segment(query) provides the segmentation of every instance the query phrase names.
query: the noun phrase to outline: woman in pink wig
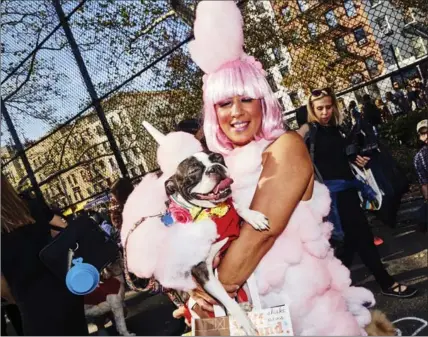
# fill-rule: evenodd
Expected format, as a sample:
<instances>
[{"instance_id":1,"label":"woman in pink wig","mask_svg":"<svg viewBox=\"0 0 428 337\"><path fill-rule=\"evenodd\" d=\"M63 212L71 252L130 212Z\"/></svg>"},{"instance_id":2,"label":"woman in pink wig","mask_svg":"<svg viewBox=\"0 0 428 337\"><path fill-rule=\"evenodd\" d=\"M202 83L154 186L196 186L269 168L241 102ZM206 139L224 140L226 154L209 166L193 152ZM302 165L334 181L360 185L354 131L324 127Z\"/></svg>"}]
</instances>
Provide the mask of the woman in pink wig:
<instances>
[{"instance_id":1,"label":"woman in pink wig","mask_svg":"<svg viewBox=\"0 0 428 337\"><path fill-rule=\"evenodd\" d=\"M198 5L194 31L196 39L188 45L193 60L205 72L203 92L204 106L204 132L209 150L223 154L235 182L232 187L234 198L244 205L264 213L270 221L270 231L258 232L245 223L238 239L232 243L218 269L220 279L227 289L233 289L233 285L242 286L250 275L254 273L263 306L270 307L285 304L289 305L295 333L299 335L355 335L364 334L363 328L370 322L371 316L366 307L374 304L373 294L363 288L351 287L350 273L334 255L329 243L332 225L322 220L329 213L330 197L326 187L316 182L311 161L305 145L298 134L283 129L279 105L266 80L266 75L260 63L243 52L242 16L233 1L203 1ZM205 309L210 309L210 304L194 293L194 300Z\"/></svg>"}]
</instances>

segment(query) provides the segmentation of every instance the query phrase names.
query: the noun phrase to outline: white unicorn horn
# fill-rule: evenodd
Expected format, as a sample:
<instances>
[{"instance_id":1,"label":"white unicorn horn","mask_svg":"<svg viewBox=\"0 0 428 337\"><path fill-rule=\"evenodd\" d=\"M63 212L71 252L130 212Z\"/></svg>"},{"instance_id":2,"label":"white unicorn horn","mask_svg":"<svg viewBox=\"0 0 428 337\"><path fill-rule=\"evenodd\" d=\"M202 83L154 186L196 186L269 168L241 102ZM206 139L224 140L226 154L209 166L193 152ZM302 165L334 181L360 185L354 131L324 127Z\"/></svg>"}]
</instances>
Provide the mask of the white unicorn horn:
<instances>
[{"instance_id":1,"label":"white unicorn horn","mask_svg":"<svg viewBox=\"0 0 428 337\"><path fill-rule=\"evenodd\" d=\"M161 145L166 136L164 135L158 130L154 127L148 122L147 121L143 121L143 123L142 123L145 128L155 140L159 145Z\"/></svg>"}]
</instances>

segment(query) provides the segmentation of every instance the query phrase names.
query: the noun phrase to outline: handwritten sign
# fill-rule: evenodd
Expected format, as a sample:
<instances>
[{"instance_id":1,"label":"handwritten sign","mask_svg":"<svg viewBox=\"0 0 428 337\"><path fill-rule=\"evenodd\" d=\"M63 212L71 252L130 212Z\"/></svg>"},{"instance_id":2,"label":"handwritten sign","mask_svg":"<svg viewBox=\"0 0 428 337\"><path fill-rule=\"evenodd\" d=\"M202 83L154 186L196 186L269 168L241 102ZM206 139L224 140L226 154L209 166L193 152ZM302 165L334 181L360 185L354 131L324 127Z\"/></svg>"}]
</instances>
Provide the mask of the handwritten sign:
<instances>
[{"instance_id":1,"label":"handwritten sign","mask_svg":"<svg viewBox=\"0 0 428 337\"><path fill-rule=\"evenodd\" d=\"M254 311L247 313L257 330L260 336L293 336L293 332L289 310L287 306L278 307ZM245 332L240 327L233 317L230 317L230 336L244 336Z\"/></svg>"}]
</instances>

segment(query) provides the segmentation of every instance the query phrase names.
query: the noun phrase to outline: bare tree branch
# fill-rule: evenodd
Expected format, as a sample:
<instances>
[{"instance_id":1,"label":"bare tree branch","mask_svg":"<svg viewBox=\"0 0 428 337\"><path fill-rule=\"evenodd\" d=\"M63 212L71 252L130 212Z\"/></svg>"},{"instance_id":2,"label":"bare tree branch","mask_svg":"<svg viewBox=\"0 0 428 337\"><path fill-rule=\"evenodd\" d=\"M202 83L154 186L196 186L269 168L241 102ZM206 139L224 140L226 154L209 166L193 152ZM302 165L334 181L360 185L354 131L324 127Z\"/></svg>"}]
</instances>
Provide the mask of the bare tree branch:
<instances>
[{"instance_id":1,"label":"bare tree branch","mask_svg":"<svg viewBox=\"0 0 428 337\"><path fill-rule=\"evenodd\" d=\"M4 99L5 102L11 98L14 95L30 80L34 67L36 57L37 53L34 53L31 58L30 66L25 80L11 93L7 96ZM36 45L37 43L38 45L41 33L42 32L39 32L38 35Z\"/></svg>"},{"instance_id":2,"label":"bare tree branch","mask_svg":"<svg viewBox=\"0 0 428 337\"><path fill-rule=\"evenodd\" d=\"M138 32L137 33L134 38L130 39L129 44L129 46L131 46L142 36L148 33L152 30L159 24L161 23L168 18L172 16L175 16L176 14L175 10L170 10L170 11L161 16L153 21L154 22L147 26L142 30Z\"/></svg>"}]
</instances>

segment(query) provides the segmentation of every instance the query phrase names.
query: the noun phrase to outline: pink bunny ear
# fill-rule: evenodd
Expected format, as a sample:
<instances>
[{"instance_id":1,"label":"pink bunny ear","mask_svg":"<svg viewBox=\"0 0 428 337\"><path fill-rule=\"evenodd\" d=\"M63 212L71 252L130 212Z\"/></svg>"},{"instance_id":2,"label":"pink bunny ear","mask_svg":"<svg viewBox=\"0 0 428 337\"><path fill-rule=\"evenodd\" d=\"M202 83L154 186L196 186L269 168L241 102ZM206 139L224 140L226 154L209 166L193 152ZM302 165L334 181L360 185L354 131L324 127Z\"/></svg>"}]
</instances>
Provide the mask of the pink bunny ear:
<instances>
[{"instance_id":1,"label":"pink bunny ear","mask_svg":"<svg viewBox=\"0 0 428 337\"><path fill-rule=\"evenodd\" d=\"M213 73L221 67L225 63L239 59L243 54L243 45L244 41L243 34L243 20L240 11L234 1L226 0L221 1L217 0L211 1L205 0L198 4L194 26L194 33L195 39L189 43L189 49L191 57L196 64L207 74Z\"/></svg>"}]
</instances>

